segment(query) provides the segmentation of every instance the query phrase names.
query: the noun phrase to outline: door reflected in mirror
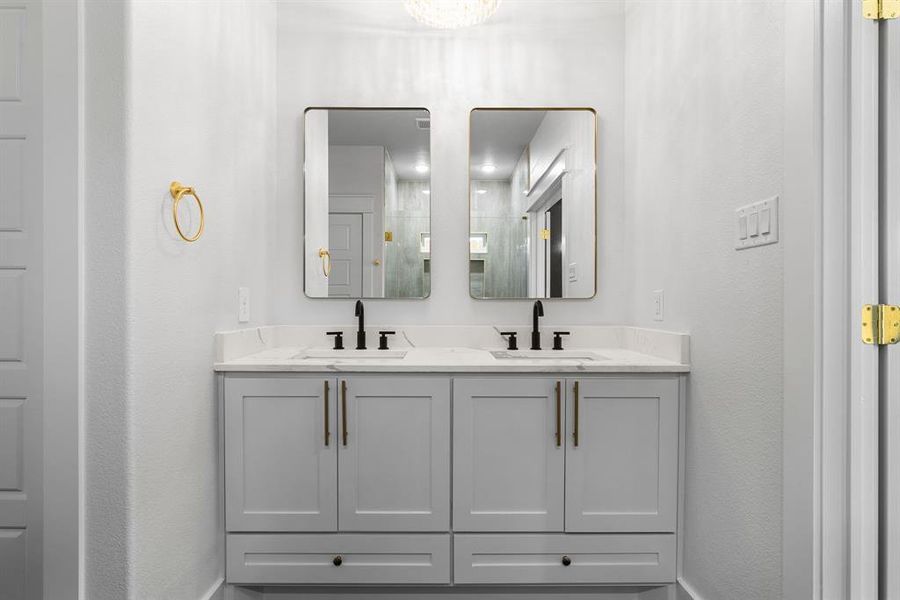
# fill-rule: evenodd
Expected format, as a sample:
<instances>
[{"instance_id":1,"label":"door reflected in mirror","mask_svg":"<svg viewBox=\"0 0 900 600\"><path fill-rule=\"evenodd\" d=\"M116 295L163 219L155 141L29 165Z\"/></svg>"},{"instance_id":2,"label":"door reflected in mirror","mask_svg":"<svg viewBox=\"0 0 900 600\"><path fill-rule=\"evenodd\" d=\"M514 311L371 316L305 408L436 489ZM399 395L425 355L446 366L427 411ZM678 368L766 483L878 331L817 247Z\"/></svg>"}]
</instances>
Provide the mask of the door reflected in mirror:
<instances>
[{"instance_id":1,"label":"door reflected in mirror","mask_svg":"<svg viewBox=\"0 0 900 600\"><path fill-rule=\"evenodd\" d=\"M307 296L317 298L423 298L430 294L431 281L430 180L430 115L427 109L377 109L313 108L305 112L304 214L305 254L304 290Z\"/></svg>"},{"instance_id":2,"label":"door reflected in mirror","mask_svg":"<svg viewBox=\"0 0 900 600\"><path fill-rule=\"evenodd\" d=\"M595 293L596 224L596 124L594 111L589 109L476 109L471 112L469 171L470 188L469 289L473 298L591 298Z\"/></svg>"}]
</instances>

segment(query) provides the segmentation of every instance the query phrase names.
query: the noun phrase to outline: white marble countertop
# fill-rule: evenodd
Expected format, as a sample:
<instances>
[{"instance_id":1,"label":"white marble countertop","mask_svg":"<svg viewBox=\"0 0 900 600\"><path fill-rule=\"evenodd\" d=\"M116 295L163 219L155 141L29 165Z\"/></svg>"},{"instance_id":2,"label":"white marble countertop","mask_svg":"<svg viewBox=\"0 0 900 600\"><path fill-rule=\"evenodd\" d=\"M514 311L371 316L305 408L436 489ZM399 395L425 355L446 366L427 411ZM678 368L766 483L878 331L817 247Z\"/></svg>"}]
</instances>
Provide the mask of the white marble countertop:
<instances>
[{"instance_id":1,"label":"white marble countertop","mask_svg":"<svg viewBox=\"0 0 900 600\"><path fill-rule=\"evenodd\" d=\"M536 353L526 350L505 352L505 346L497 344L496 328L486 327L453 328L454 345L440 346L437 341L448 338L448 328L397 328L398 335L392 339L390 351L369 350L361 353L353 350L335 352L323 343L324 328L258 328L217 334L217 361L213 367L219 372L298 372L475 373L682 373L690 372L688 335L625 327L572 327L572 342L561 352L546 349ZM378 335L373 332L369 335L369 348L377 348ZM352 336L353 331L345 327L345 345Z\"/></svg>"}]
</instances>

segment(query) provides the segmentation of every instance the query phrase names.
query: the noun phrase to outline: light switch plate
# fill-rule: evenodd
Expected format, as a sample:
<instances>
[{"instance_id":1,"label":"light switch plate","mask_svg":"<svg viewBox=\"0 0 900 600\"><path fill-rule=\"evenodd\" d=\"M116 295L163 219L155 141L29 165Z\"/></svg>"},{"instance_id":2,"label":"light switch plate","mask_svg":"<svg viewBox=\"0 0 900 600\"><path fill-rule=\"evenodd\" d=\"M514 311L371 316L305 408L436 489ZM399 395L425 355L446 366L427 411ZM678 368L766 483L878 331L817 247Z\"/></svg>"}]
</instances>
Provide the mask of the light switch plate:
<instances>
[{"instance_id":1,"label":"light switch plate","mask_svg":"<svg viewBox=\"0 0 900 600\"><path fill-rule=\"evenodd\" d=\"M653 320L658 321L663 321L664 297L664 290L653 290L653 303L654 301L653 309L654 313L653 316Z\"/></svg>"},{"instance_id":2,"label":"light switch plate","mask_svg":"<svg viewBox=\"0 0 900 600\"><path fill-rule=\"evenodd\" d=\"M250 289L246 287L239 287L239 308L238 321L241 323L246 323L250 321Z\"/></svg>"},{"instance_id":3,"label":"light switch plate","mask_svg":"<svg viewBox=\"0 0 900 600\"><path fill-rule=\"evenodd\" d=\"M570 263L568 266L568 282L575 282L578 280L577 267L577 263Z\"/></svg>"},{"instance_id":4,"label":"light switch plate","mask_svg":"<svg viewBox=\"0 0 900 600\"><path fill-rule=\"evenodd\" d=\"M778 242L778 204L779 198L777 196L740 207L735 212L735 249L739 250L771 244Z\"/></svg>"}]
</instances>

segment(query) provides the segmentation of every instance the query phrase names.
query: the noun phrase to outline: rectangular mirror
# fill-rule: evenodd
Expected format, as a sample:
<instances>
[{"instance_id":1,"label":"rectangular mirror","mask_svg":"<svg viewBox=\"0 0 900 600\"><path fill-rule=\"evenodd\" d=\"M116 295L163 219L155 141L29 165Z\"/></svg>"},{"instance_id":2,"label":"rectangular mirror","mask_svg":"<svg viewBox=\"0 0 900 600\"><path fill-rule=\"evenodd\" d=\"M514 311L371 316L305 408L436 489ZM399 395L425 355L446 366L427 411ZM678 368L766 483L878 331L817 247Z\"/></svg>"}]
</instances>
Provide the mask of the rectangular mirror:
<instances>
[{"instance_id":1,"label":"rectangular mirror","mask_svg":"<svg viewBox=\"0 0 900 600\"><path fill-rule=\"evenodd\" d=\"M431 286L430 181L430 115L427 109L381 109L313 108L305 112L304 213L305 262L304 287L307 296L317 298L423 298L429 295Z\"/></svg>"},{"instance_id":2,"label":"rectangular mirror","mask_svg":"<svg viewBox=\"0 0 900 600\"><path fill-rule=\"evenodd\" d=\"M596 230L596 124L594 111L589 109L475 109L470 116L469 193L470 197L469 268L469 289L473 298L590 298L595 294Z\"/></svg>"}]
</instances>

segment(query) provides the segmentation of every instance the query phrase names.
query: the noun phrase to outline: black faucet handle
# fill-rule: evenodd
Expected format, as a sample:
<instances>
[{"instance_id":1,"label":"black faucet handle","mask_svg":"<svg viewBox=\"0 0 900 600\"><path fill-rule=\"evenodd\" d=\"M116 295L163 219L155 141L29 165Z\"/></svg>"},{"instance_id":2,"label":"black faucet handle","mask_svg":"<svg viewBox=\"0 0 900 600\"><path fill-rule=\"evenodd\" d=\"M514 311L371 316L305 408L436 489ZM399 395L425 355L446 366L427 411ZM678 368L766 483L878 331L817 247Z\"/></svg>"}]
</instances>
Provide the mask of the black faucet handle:
<instances>
[{"instance_id":1,"label":"black faucet handle","mask_svg":"<svg viewBox=\"0 0 900 600\"><path fill-rule=\"evenodd\" d=\"M333 350L340 350L344 349L343 342L343 331L332 331L330 332L326 332L326 335L335 336Z\"/></svg>"},{"instance_id":2,"label":"black faucet handle","mask_svg":"<svg viewBox=\"0 0 900 600\"><path fill-rule=\"evenodd\" d=\"M553 350L563 350L562 341L562 336L566 335L570 335L570 332L566 331L554 331L554 337Z\"/></svg>"},{"instance_id":3,"label":"black faucet handle","mask_svg":"<svg viewBox=\"0 0 900 600\"><path fill-rule=\"evenodd\" d=\"M396 335L396 331L379 331L380 338L379 339L379 350L389 350L388 344L387 335Z\"/></svg>"},{"instance_id":4,"label":"black faucet handle","mask_svg":"<svg viewBox=\"0 0 900 600\"><path fill-rule=\"evenodd\" d=\"M508 336L508 350L518 350L517 339L517 332L513 331L508 331L506 332L499 332L501 336Z\"/></svg>"}]
</instances>

